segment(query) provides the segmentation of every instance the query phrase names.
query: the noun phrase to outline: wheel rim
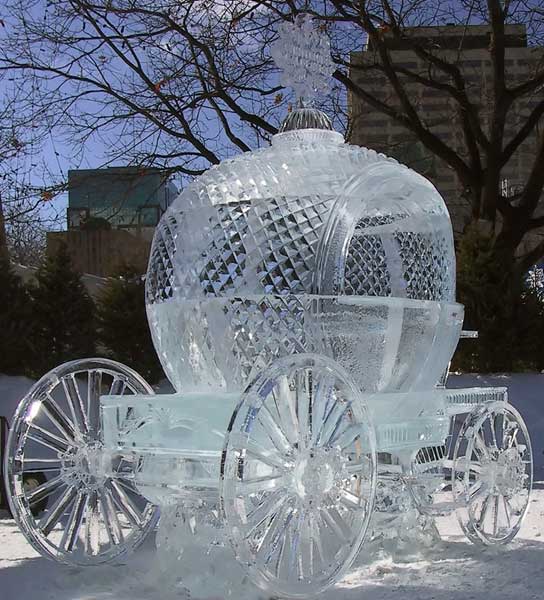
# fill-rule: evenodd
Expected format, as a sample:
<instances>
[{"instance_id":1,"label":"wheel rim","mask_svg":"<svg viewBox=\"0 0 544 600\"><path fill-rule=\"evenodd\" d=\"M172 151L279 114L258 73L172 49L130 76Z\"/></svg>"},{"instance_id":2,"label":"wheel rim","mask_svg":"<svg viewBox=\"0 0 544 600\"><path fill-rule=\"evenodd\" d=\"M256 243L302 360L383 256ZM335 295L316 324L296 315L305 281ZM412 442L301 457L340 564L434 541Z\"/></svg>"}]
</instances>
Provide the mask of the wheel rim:
<instances>
[{"instance_id":1,"label":"wheel rim","mask_svg":"<svg viewBox=\"0 0 544 600\"><path fill-rule=\"evenodd\" d=\"M513 539L519 530L529 505L529 498L532 485L533 465L530 438L523 419L517 410L505 403L498 402L488 406L481 407L469 415L459 433L455 448L452 475L452 489L455 501L458 506L457 514L460 524L468 538L475 542L490 544L504 544Z\"/></svg>"},{"instance_id":2,"label":"wheel rim","mask_svg":"<svg viewBox=\"0 0 544 600\"><path fill-rule=\"evenodd\" d=\"M5 468L8 497L14 518L27 539L39 553L69 564L94 564L108 561L136 547L156 521L157 509L139 494L131 481L137 463L112 454L103 448L100 421L100 394L153 394L152 388L136 373L123 365L104 359L89 359L66 363L41 378L19 404L9 434ZM24 477L37 472L45 473L47 481L32 489L24 485ZM35 506L44 501L48 503L44 510L36 511Z\"/></svg>"},{"instance_id":3,"label":"wheel rim","mask_svg":"<svg viewBox=\"0 0 544 600\"><path fill-rule=\"evenodd\" d=\"M358 391L347 374L332 361L317 356L299 355L278 361L247 389L230 423L223 456L221 500L231 541L239 560L258 586L289 597L297 597L319 592L338 581L349 567L362 545L373 507L376 481L376 449L373 431Z\"/></svg>"}]
</instances>

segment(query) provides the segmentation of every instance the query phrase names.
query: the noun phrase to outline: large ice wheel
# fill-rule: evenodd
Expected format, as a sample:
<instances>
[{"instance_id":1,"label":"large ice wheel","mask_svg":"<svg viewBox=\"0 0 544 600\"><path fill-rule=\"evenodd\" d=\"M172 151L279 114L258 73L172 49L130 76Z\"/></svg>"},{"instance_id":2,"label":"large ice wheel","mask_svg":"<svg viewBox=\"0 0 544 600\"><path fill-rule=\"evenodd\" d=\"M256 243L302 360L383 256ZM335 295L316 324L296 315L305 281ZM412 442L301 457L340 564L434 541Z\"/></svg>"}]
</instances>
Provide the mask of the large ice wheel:
<instances>
[{"instance_id":1,"label":"large ice wheel","mask_svg":"<svg viewBox=\"0 0 544 600\"><path fill-rule=\"evenodd\" d=\"M373 507L376 484L376 449L374 433L359 391L346 372L332 360L312 355L296 355L278 361L268 368L248 387L233 415L226 438L222 461L221 500L229 536L239 560L255 583L262 588L286 597L310 596L322 591L339 580L349 567L362 546Z\"/></svg>"},{"instance_id":2,"label":"large ice wheel","mask_svg":"<svg viewBox=\"0 0 544 600\"><path fill-rule=\"evenodd\" d=\"M519 530L528 507L532 484L533 468L531 445L528 432L522 417L516 409L504 402L496 402L475 408L467 417L458 435L453 456L452 487L455 502L458 506L457 513L460 524L464 532L472 542L488 544L503 544L513 539Z\"/></svg>"},{"instance_id":3,"label":"large ice wheel","mask_svg":"<svg viewBox=\"0 0 544 600\"><path fill-rule=\"evenodd\" d=\"M136 464L111 455L103 450L98 399L101 394L153 394L153 390L137 373L122 365L106 359L85 359L67 363L49 372L34 385L18 406L9 435L5 463L6 485L10 506L15 520L30 543L41 554L69 564L94 564L109 561L136 547L156 521L157 509L138 494L131 481ZM36 487L25 484L32 473L39 473L47 479Z\"/></svg>"}]
</instances>

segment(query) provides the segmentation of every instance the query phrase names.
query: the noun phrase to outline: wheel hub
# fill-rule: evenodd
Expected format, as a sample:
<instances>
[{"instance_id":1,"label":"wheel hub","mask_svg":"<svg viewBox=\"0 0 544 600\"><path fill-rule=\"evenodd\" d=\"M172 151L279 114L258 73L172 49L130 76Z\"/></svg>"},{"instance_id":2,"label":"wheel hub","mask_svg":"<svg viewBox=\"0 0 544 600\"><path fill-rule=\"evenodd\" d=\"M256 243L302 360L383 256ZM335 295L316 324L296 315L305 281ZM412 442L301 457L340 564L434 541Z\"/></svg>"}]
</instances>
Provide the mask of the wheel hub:
<instances>
[{"instance_id":1,"label":"wheel hub","mask_svg":"<svg viewBox=\"0 0 544 600\"><path fill-rule=\"evenodd\" d=\"M73 485L78 483L88 489L98 489L102 487L107 477L108 470L107 465L108 465L107 456L103 449L102 444L98 442L85 443L76 448L67 450L61 457L61 473L66 482Z\"/></svg>"},{"instance_id":2,"label":"wheel hub","mask_svg":"<svg viewBox=\"0 0 544 600\"><path fill-rule=\"evenodd\" d=\"M488 489L503 496L510 497L523 488L527 476L525 472L525 466L519 452L514 448L510 448L498 454L496 458L486 463L482 472L482 480Z\"/></svg>"},{"instance_id":3,"label":"wheel hub","mask_svg":"<svg viewBox=\"0 0 544 600\"><path fill-rule=\"evenodd\" d=\"M294 491L305 506L316 506L321 504L348 476L345 470L344 462L339 452L334 449L314 448L302 452L295 461L292 474Z\"/></svg>"}]
</instances>

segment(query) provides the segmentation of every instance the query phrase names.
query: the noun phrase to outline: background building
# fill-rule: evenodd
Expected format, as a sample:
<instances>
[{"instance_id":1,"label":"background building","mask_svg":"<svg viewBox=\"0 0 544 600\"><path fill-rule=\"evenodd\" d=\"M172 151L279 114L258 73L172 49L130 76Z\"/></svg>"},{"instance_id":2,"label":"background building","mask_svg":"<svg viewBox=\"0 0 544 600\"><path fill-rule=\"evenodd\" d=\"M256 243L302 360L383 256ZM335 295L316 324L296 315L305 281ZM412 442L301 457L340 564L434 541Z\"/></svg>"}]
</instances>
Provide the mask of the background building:
<instances>
[{"instance_id":1,"label":"background building","mask_svg":"<svg viewBox=\"0 0 544 600\"><path fill-rule=\"evenodd\" d=\"M470 215L470 205L463 197L463 188L453 170L426 149L413 133L356 96L350 96L352 127L350 141L392 155L429 178L444 197L450 211L455 233L461 233ZM446 26L442 27L417 27L404 29L405 36L425 41L437 56L457 65L463 74L469 100L479 108L479 117L484 129L488 129L491 88L493 81L492 65L488 51L491 29L487 26ZM421 120L432 132L462 155L467 155L457 105L446 91L427 87L400 75ZM506 45L505 64L507 80L510 85L526 81L544 57L544 48L528 47L526 30L524 25L508 25L506 29ZM378 71L361 68L375 63L380 60L370 44L364 51L352 54L352 78L376 98L401 110L399 101L387 77ZM526 180L534 161L538 138L534 135L524 142L503 170L503 186L508 195L514 194ZM417 73L419 69L424 76L428 76L429 62L421 60L405 43L385 34L393 64ZM544 93L542 89L532 98L525 97L514 104L507 120L505 134L507 141L517 132L519 124L542 99Z\"/></svg>"},{"instance_id":2,"label":"background building","mask_svg":"<svg viewBox=\"0 0 544 600\"><path fill-rule=\"evenodd\" d=\"M164 172L156 168L143 169L132 167L112 167L105 169L73 170L68 171L68 204L67 215L68 229L80 229L91 219L103 219L109 222L112 229L133 229L154 228L163 213L177 194L177 190Z\"/></svg>"},{"instance_id":3,"label":"background building","mask_svg":"<svg viewBox=\"0 0 544 600\"><path fill-rule=\"evenodd\" d=\"M130 265L145 273L154 230L162 215L178 193L176 188L165 173L157 168L141 169L133 167L111 167L106 169L70 170L68 180L67 231L47 233L47 253L53 253L60 243L66 243L75 268L80 272L102 277L113 276L122 265Z\"/></svg>"}]
</instances>

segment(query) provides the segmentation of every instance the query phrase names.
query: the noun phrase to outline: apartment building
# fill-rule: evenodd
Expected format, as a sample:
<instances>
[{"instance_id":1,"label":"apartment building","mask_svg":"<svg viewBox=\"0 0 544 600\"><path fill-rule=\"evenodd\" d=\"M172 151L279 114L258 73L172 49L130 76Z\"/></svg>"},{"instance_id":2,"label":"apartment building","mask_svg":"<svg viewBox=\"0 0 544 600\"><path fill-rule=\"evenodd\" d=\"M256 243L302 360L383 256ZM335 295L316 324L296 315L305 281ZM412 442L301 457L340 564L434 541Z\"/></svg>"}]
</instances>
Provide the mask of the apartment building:
<instances>
[{"instance_id":1,"label":"apartment building","mask_svg":"<svg viewBox=\"0 0 544 600\"><path fill-rule=\"evenodd\" d=\"M463 195L464 190L455 173L450 167L435 156L407 129L400 125L392 118L353 95L349 98L352 122L350 141L394 156L429 178L443 195L450 211L455 232L460 234L470 215L470 207ZM422 42L437 56L457 65L462 72L469 100L479 107L479 117L485 131L488 131L493 79L492 64L489 52L490 26L474 26L414 27L405 30L406 37ZM446 91L425 86L403 75L399 75L422 122L445 143L466 158L467 153L457 104ZM508 25L506 29L506 47L505 66L508 85L512 86L527 80L537 69L542 70L544 58L544 48L530 46L525 25ZM391 107L401 109L398 97L384 74L368 66L381 63L376 51L370 43L363 51L352 53L351 77L368 92ZM524 183L532 166L537 145L537 135L533 134L521 146L503 170L503 190L510 195L515 194ZM396 41L390 33L385 32L384 36L394 65L420 74L425 77L431 76L439 81L446 81L446 76L438 70L429 70L429 63L418 56L405 41ZM533 108L544 99L544 87L529 97L524 97L513 105L506 126L506 141L512 138Z\"/></svg>"}]
</instances>

